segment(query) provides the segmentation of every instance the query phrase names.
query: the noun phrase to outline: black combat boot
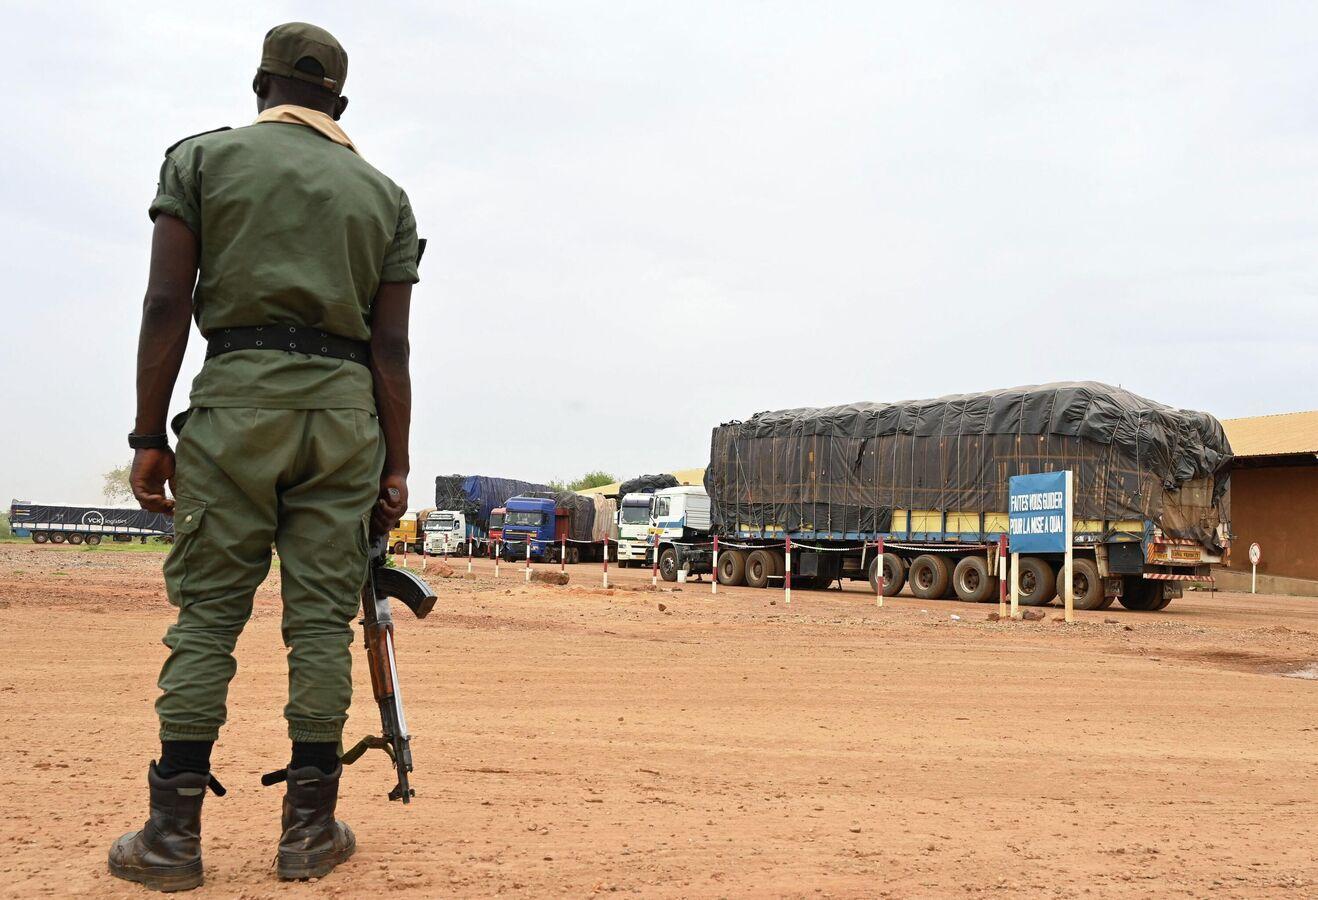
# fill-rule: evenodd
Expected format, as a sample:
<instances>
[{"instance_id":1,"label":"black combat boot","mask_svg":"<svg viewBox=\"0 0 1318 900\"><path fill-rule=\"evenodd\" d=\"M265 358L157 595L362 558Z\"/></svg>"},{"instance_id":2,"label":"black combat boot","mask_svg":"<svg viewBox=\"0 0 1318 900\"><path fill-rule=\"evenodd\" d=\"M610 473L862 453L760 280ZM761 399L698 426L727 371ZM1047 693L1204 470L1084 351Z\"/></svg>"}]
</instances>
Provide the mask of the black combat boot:
<instances>
[{"instance_id":1,"label":"black combat boot","mask_svg":"<svg viewBox=\"0 0 1318 900\"><path fill-rule=\"evenodd\" d=\"M302 879L323 877L355 852L355 838L348 826L334 818L342 766L338 765L332 773L327 774L315 766L287 770L285 795L282 820L283 832L278 849L277 872L280 879Z\"/></svg>"},{"instance_id":2,"label":"black combat boot","mask_svg":"<svg viewBox=\"0 0 1318 900\"><path fill-rule=\"evenodd\" d=\"M109 871L114 876L142 884L150 889L168 892L186 890L201 886L204 880L200 837L202 804L208 784L220 795L225 791L209 775L185 772L166 779L160 776L153 761L148 772L150 802L149 817L142 830L124 834L112 845L108 859Z\"/></svg>"}]
</instances>

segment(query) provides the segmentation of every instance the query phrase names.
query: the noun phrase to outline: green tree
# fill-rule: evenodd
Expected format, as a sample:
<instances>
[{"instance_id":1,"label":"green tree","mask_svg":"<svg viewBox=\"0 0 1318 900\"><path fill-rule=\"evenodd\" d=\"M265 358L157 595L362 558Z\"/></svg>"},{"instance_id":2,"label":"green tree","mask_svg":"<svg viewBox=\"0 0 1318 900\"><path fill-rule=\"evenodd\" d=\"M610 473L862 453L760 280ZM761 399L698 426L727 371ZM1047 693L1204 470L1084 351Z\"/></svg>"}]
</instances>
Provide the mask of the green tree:
<instances>
[{"instance_id":1,"label":"green tree","mask_svg":"<svg viewBox=\"0 0 1318 900\"><path fill-rule=\"evenodd\" d=\"M0 512L0 540L11 538L13 535L12 527L8 513Z\"/></svg>"},{"instance_id":2,"label":"green tree","mask_svg":"<svg viewBox=\"0 0 1318 900\"><path fill-rule=\"evenodd\" d=\"M131 499L133 495L129 480L131 462L104 473L103 494L107 502L114 503Z\"/></svg>"},{"instance_id":3,"label":"green tree","mask_svg":"<svg viewBox=\"0 0 1318 900\"><path fill-rule=\"evenodd\" d=\"M556 491L579 491L611 484L618 480L614 475L602 470L596 470L587 473L580 477L567 482L560 480L553 480L548 483L549 487Z\"/></svg>"}]
</instances>

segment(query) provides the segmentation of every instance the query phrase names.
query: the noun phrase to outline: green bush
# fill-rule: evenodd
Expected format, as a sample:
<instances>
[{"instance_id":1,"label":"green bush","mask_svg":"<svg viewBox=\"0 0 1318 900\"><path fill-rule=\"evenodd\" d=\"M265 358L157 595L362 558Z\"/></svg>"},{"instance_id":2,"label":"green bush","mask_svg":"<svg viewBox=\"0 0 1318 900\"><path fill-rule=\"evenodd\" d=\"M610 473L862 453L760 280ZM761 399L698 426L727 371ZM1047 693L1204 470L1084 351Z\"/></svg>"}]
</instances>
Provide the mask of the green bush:
<instances>
[{"instance_id":1,"label":"green bush","mask_svg":"<svg viewBox=\"0 0 1318 900\"><path fill-rule=\"evenodd\" d=\"M8 513L0 513L0 540L9 539L13 537L13 532Z\"/></svg>"}]
</instances>

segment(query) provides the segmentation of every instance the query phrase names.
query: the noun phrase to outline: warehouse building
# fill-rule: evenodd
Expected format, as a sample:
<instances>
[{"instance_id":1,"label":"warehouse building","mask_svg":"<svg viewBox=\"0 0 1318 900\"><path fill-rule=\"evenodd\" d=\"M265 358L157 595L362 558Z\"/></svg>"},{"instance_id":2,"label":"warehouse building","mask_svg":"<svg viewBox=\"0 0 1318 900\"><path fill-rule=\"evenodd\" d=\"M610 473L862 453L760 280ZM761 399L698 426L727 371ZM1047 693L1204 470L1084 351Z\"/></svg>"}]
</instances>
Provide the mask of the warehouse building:
<instances>
[{"instance_id":1,"label":"warehouse building","mask_svg":"<svg viewBox=\"0 0 1318 900\"><path fill-rule=\"evenodd\" d=\"M1263 554L1258 568L1260 591L1318 595L1318 410L1312 411L1226 420L1222 422L1235 456L1231 477L1231 521L1234 538L1226 571L1219 572L1218 587L1247 590L1250 570L1249 544L1258 543Z\"/></svg>"}]
</instances>

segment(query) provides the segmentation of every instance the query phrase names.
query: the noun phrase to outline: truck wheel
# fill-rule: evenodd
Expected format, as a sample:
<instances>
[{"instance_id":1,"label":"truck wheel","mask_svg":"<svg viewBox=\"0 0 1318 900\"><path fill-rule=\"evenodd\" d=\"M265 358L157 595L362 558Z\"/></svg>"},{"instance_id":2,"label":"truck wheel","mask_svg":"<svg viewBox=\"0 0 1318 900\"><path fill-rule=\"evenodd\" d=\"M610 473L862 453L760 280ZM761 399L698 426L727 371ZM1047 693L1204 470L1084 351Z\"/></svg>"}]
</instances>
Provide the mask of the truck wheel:
<instances>
[{"instance_id":1,"label":"truck wheel","mask_svg":"<svg viewBox=\"0 0 1318 900\"><path fill-rule=\"evenodd\" d=\"M1018 581L1019 603L1025 606L1043 606L1049 604L1056 595L1056 577L1050 565L1043 559L1028 556L1020 558Z\"/></svg>"},{"instance_id":2,"label":"truck wheel","mask_svg":"<svg viewBox=\"0 0 1318 900\"><path fill-rule=\"evenodd\" d=\"M50 534L50 542L57 544L64 544L67 538L66 534L62 532L54 532Z\"/></svg>"},{"instance_id":3,"label":"truck wheel","mask_svg":"<svg viewBox=\"0 0 1318 900\"><path fill-rule=\"evenodd\" d=\"M1153 611L1161 600L1161 585L1156 582L1143 579L1141 576L1131 576L1125 578L1123 586L1123 594L1120 599L1122 606L1129 610L1136 611Z\"/></svg>"},{"instance_id":4,"label":"truck wheel","mask_svg":"<svg viewBox=\"0 0 1318 900\"><path fill-rule=\"evenodd\" d=\"M957 597L962 601L979 603L993 599L996 593L997 579L990 575L986 560L979 556L964 557L956 566L953 575L953 582Z\"/></svg>"},{"instance_id":5,"label":"truck wheel","mask_svg":"<svg viewBox=\"0 0 1318 900\"><path fill-rule=\"evenodd\" d=\"M661 551L659 561L659 573L663 580L670 582L676 582L678 567L676 550L670 546Z\"/></svg>"},{"instance_id":6,"label":"truck wheel","mask_svg":"<svg viewBox=\"0 0 1318 900\"><path fill-rule=\"evenodd\" d=\"M947 560L943 557L930 554L924 554L919 556L911 563L908 576L912 592L918 599L938 599L943 597L949 587L951 574Z\"/></svg>"},{"instance_id":7,"label":"truck wheel","mask_svg":"<svg viewBox=\"0 0 1318 900\"><path fill-rule=\"evenodd\" d=\"M1087 559L1073 559L1072 570L1073 606L1079 610L1100 610L1104 599L1103 592L1103 584L1096 563Z\"/></svg>"},{"instance_id":8,"label":"truck wheel","mask_svg":"<svg viewBox=\"0 0 1318 900\"><path fill-rule=\"evenodd\" d=\"M390 549L391 554L402 554L405 545L401 541L395 543Z\"/></svg>"},{"instance_id":9,"label":"truck wheel","mask_svg":"<svg viewBox=\"0 0 1318 900\"><path fill-rule=\"evenodd\" d=\"M93 546L101 544L102 536L99 534L91 534L86 537L86 543Z\"/></svg>"},{"instance_id":10,"label":"truck wheel","mask_svg":"<svg viewBox=\"0 0 1318 900\"><path fill-rule=\"evenodd\" d=\"M81 533L74 532L68 535L68 543L72 545L80 545L84 542L85 536Z\"/></svg>"},{"instance_id":11,"label":"truck wheel","mask_svg":"<svg viewBox=\"0 0 1318 900\"><path fill-rule=\"evenodd\" d=\"M580 563L581 553L579 548L575 546L570 546L567 551L567 563L574 565Z\"/></svg>"},{"instance_id":12,"label":"truck wheel","mask_svg":"<svg viewBox=\"0 0 1318 900\"><path fill-rule=\"evenodd\" d=\"M1172 601L1174 597L1169 595L1164 591L1154 607L1155 612L1166 608Z\"/></svg>"},{"instance_id":13,"label":"truck wheel","mask_svg":"<svg viewBox=\"0 0 1318 900\"><path fill-rule=\"evenodd\" d=\"M741 550L729 550L720 553L718 577L719 583L726 586L740 586L744 580L747 553Z\"/></svg>"},{"instance_id":14,"label":"truck wheel","mask_svg":"<svg viewBox=\"0 0 1318 900\"><path fill-rule=\"evenodd\" d=\"M785 558L784 553L774 550L767 549L764 551L773 564L773 568L771 575L782 578L785 574Z\"/></svg>"},{"instance_id":15,"label":"truck wheel","mask_svg":"<svg viewBox=\"0 0 1318 900\"><path fill-rule=\"evenodd\" d=\"M33 531L31 536L34 543L39 544L45 544L49 542L50 536L48 532L42 531Z\"/></svg>"},{"instance_id":16,"label":"truck wheel","mask_svg":"<svg viewBox=\"0 0 1318 900\"><path fill-rule=\"evenodd\" d=\"M750 553L747 559L745 569L745 582L748 587L757 588L764 588L768 586L770 577L776 574L776 568L771 551L759 549Z\"/></svg>"},{"instance_id":17,"label":"truck wheel","mask_svg":"<svg viewBox=\"0 0 1318 900\"><path fill-rule=\"evenodd\" d=\"M899 594L906 582L907 576L907 569L905 561L895 553L885 552L882 558L882 563L884 567L884 583L883 596L893 596ZM869 564L868 577L871 591L877 590L877 568L879 561L877 557Z\"/></svg>"}]
</instances>

